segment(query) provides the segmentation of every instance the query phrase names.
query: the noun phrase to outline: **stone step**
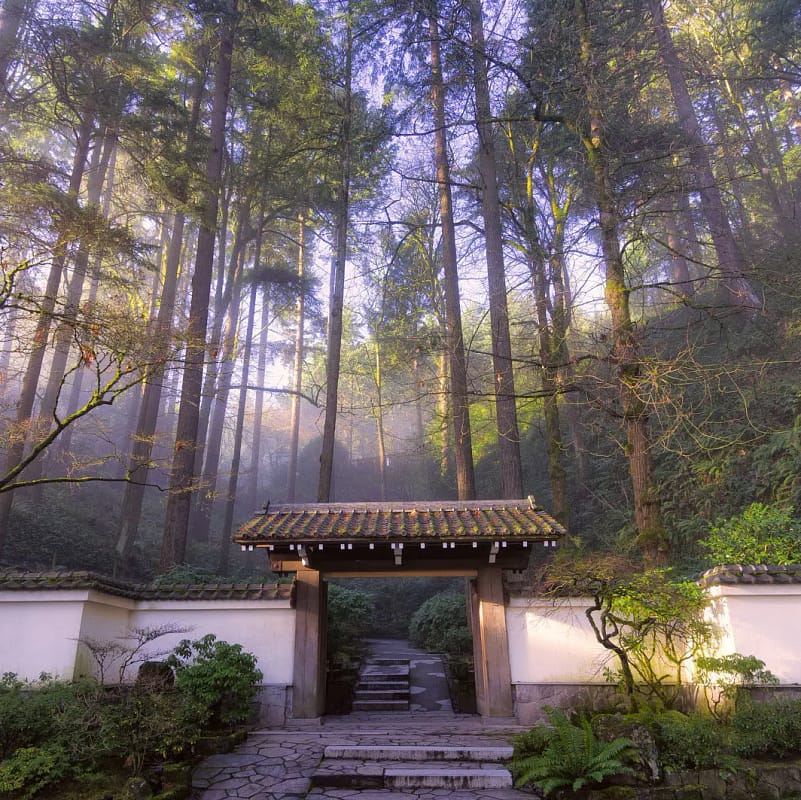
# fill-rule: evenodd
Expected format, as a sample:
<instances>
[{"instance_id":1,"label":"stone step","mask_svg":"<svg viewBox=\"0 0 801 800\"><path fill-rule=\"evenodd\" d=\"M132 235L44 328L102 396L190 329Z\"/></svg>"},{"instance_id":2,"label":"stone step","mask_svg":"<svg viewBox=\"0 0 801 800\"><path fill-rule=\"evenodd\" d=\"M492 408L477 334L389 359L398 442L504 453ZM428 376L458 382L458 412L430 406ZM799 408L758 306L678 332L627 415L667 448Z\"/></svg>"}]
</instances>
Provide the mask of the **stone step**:
<instances>
[{"instance_id":1,"label":"stone step","mask_svg":"<svg viewBox=\"0 0 801 800\"><path fill-rule=\"evenodd\" d=\"M512 786L511 772L494 764L489 765L455 762L447 764L426 762L412 763L384 763L372 761L355 761L334 759L324 761L314 772L311 779L312 786L325 788L372 789L414 789L423 788L456 790L461 789L470 790L508 788Z\"/></svg>"},{"instance_id":2,"label":"stone step","mask_svg":"<svg viewBox=\"0 0 801 800\"><path fill-rule=\"evenodd\" d=\"M408 678L410 671L408 664L390 665L377 665L369 663L362 668L360 673L360 677L378 678L387 679Z\"/></svg>"},{"instance_id":3,"label":"stone step","mask_svg":"<svg viewBox=\"0 0 801 800\"><path fill-rule=\"evenodd\" d=\"M385 656L383 657L371 658L368 660L368 664L380 665L382 666L397 665L409 665L410 659L407 657L391 657Z\"/></svg>"},{"instance_id":4,"label":"stone step","mask_svg":"<svg viewBox=\"0 0 801 800\"><path fill-rule=\"evenodd\" d=\"M357 685L358 689L377 690L387 691L398 690L408 690L410 682L401 680L376 680L362 678Z\"/></svg>"},{"instance_id":5,"label":"stone step","mask_svg":"<svg viewBox=\"0 0 801 800\"><path fill-rule=\"evenodd\" d=\"M340 759L370 761L421 761L500 762L510 760L513 754L513 746L474 745L458 746L427 745L423 744L413 746L383 745L330 745L325 748L324 755L325 759Z\"/></svg>"},{"instance_id":6,"label":"stone step","mask_svg":"<svg viewBox=\"0 0 801 800\"><path fill-rule=\"evenodd\" d=\"M352 706L352 711L371 711L375 712L382 711L409 711L409 699L401 700L362 700L354 699Z\"/></svg>"},{"instance_id":7,"label":"stone step","mask_svg":"<svg viewBox=\"0 0 801 800\"><path fill-rule=\"evenodd\" d=\"M384 778L384 786L388 789L418 789L423 788L457 790L505 789L513 787L513 780L510 771L501 768L487 769L398 769L385 769Z\"/></svg>"},{"instance_id":8,"label":"stone step","mask_svg":"<svg viewBox=\"0 0 801 800\"><path fill-rule=\"evenodd\" d=\"M377 700L402 700L409 701L410 693L408 685L404 688L391 690L363 688L359 684L354 691L354 701Z\"/></svg>"}]
</instances>

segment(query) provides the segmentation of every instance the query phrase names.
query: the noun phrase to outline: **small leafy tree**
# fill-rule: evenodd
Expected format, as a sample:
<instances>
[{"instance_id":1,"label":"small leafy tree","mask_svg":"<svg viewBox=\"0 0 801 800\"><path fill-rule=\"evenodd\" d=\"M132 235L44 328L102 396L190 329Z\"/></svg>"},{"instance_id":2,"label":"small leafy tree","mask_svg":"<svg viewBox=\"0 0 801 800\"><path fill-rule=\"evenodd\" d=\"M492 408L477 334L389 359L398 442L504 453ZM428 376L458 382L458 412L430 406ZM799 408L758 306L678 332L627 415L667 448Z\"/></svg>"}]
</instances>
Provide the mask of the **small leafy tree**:
<instances>
[{"instance_id":1,"label":"small leafy tree","mask_svg":"<svg viewBox=\"0 0 801 800\"><path fill-rule=\"evenodd\" d=\"M696 659L697 677L700 682L706 685L706 702L711 713L719 720L727 720L736 708L745 687L776 685L779 681L770 671L765 669L765 662L751 655L747 656L736 653L723 656L702 656Z\"/></svg>"},{"instance_id":2,"label":"small leafy tree","mask_svg":"<svg viewBox=\"0 0 801 800\"><path fill-rule=\"evenodd\" d=\"M257 661L255 656L242 650L241 645L218 641L214 634L209 634L196 641L182 640L167 659L167 663L176 671L175 686L209 710L209 725L218 726L237 723L246 720L250 713L250 704L256 695L259 683L263 676L256 666Z\"/></svg>"},{"instance_id":3,"label":"small leafy tree","mask_svg":"<svg viewBox=\"0 0 801 800\"><path fill-rule=\"evenodd\" d=\"M146 651L145 648L151 643L162 636L187 632L189 628L168 624L160 626L150 627L133 627L124 635L111 640L98 640L91 637L83 637L78 640L88 649L96 666L98 678L102 685L106 685L106 676L112 665L116 665L118 684L123 685L128 670L135 665L161 658L170 651Z\"/></svg>"},{"instance_id":4,"label":"small leafy tree","mask_svg":"<svg viewBox=\"0 0 801 800\"><path fill-rule=\"evenodd\" d=\"M597 739L587 718L583 718L576 724L572 723L561 709L547 708L546 712L552 727L542 751L513 761L512 766L518 787L532 782L538 785L546 796L556 793L565 795L565 790L578 793L613 776L632 773L632 769L627 765L626 760L633 752L633 742L625 738L617 738L609 742L604 742Z\"/></svg>"},{"instance_id":5,"label":"small leafy tree","mask_svg":"<svg viewBox=\"0 0 801 800\"><path fill-rule=\"evenodd\" d=\"M632 710L637 710L641 695L669 709L680 699L685 670L693 659L707 648L715 638L714 626L703 616L707 601L700 587L689 581L673 579L670 569L657 569L639 572L633 563L614 556L608 556L556 562L549 570L550 592L558 598L568 594L588 595L592 601L584 612L598 642L614 656L617 664L609 670L611 676L619 682Z\"/></svg>"},{"instance_id":6,"label":"small leafy tree","mask_svg":"<svg viewBox=\"0 0 801 800\"><path fill-rule=\"evenodd\" d=\"M784 565L801 563L801 519L794 517L789 509L776 505L753 503L740 514L711 526L709 535L699 543L707 552L711 565L726 564L765 564Z\"/></svg>"}]
</instances>

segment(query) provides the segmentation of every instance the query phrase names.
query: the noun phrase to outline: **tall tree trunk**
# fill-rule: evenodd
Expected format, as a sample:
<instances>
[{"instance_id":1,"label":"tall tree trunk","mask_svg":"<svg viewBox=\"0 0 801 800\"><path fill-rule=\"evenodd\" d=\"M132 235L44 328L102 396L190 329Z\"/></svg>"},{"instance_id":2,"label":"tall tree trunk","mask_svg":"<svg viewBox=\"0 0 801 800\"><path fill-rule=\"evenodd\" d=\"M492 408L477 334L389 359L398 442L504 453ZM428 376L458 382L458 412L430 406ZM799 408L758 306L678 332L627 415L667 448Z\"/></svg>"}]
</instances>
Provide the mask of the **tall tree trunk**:
<instances>
[{"instance_id":1,"label":"tall tree trunk","mask_svg":"<svg viewBox=\"0 0 801 800\"><path fill-rule=\"evenodd\" d=\"M380 345L377 332L374 330L374 379L377 395L377 402L374 409L374 416L376 424L377 445L379 466L380 500L386 502L387 494L386 449L384 427L382 369Z\"/></svg>"},{"instance_id":2,"label":"tall tree trunk","mask_svg":"<svg viewBox=\"0 0 801 800\"><path fill-rule=\"evenodd\" d=\"M701 198L702 210L710 231L717 256L718 266L730 301L733 305L755 309L760 306L759 300L748 279L746 263L735 240L708 157L706 146L692 101L688 90L681 63L665 20L662 0L648 0L649 7L661 59L665 69L678 115L679 123L689 143L688 156L693 168L694 187Z\"/></svg>"},{"instance_id":3,"label":"tall tree trunk","mask_svg":"<svg viewBox=\"0 0 801 800\"><path fill-rule=\"evenodd\" d=\"M196 481L194 466L206 345L206 333L216 230L225 140L225 126L231 81L234 17L236 13L236 0L228 0L222 11L219 32L219 51L216 65L214 94L211 114L210 145L205 174L207 186L203 200L203 207L192 286L192 295L187 331L186 354L180 404L160 560L160 567L163 571L185 559L191 497Z\"/></svg>"},{"instance_id":4,"label":"tall tree trunk","mask_svg":"<svg viewBox=\"0 0 801 800\"><path fill-rule=\"evenodd\" d=\"M304 351L305 300L303 286L305 271L305 235L306 231L305 212L300 212L298 219L298 246L297 263L298 293L295 316L296 324L295 332L292 387L289 450L288 454L286 502L295 503L298 458L301 409L301 397L303 373Z\"/></svg>"},{"instance_id":5,"label":"tall tree trunk","mask_svg":"<svg viewBox=\"0 0 801 800\"><path fill-rule=\"evenodd\" d=\"M445 90L441 62L438 14L436 1L429 5L429 27L432 89L431 94L435 134L435 154L442 229L443 277L446 313L447 347L449 366L451 411L453 419L457 490L458 500L473 500L476 495L467 386L467 369L462 331L457 258L451 189L450 168L448 157L445 111Z\"/></svg>"},{"instance_id":6,"label":"tall tree trunk","mask_svg":"<svg viewBox=\"0 0 801 800\"><path fill-rule=\"evenodd\" d=\"M40 406L39 414L42 419L41 433L46 435L55 420L59 405L64 406L63 396L68 362L73 342L75 321L78 315L89 265L89 252L87 243L80 242L72 267L72 276L69 282L61 318L53 339L53 354L50 362L48 376ZM113 137L96 137L87 174L87 207L99 208L110 156L115 144ZM51 448L51 452L46 454L31 465L27 473L28 479L34 480L41 477L46 471L45 464L58 448ZM74 380L82 373L79 369ZM40 499L42 495L38 493L34 496Z\"/></svg>"},{"instance_id":7,"label":"tall tree trunk","mask_svg":"<svg viewBox=\"0 0 801 800\"><path fill-rule=\"evenodd\" d=\"M575 372L568 343L568 336L572 315L572 298L567 279L567 269L565 261L565 239L567 219L572 200L571 192L561 206L557 199L553 181L550 190L554 230L551 251L548 258L550 283L553 288L553 302L552 319L553 351L557 367L557 380L563 387L573 387L575 382ZM578 411L576 390L565 393L563 409L560 413L560 417L565 419L570 435L576 470L577 484L583 489L586 483L586 457L583 433Z\"/></svg>"},{"instance_id":8,"label":"tall tree trunk","mask_svg":"<svg viewBox=\"0 0 801 800\"><path fill-rule=\"evenodd\" d=\"M256 307L257 292L255 285L251 289L248 312L248 318L244 344L242 373L238 399L236 424L234 434L234 446L226 495L217 572L221 575L228 575L232 530L241 460L242 444L247 401L247 395L252 353L252 345ZM262 229L260 225L254 250L254 263L258 266L260 261Z\"/></svg>"},{"instance_id":9,"label":"tall tree trunk","mask_svg":"<svg viewBox=\"0 0 801 800\"><path fill-rule=\"evenodd\" d=\"M67 232L61 229L57 235L51 267L32 339L33 347L28 360L17 405L14 425L18 429L8 449L6 459L6 472L17 467L23 460L27 438L26 429L30 423L53 317L66 262ZM80 190L88 156L94 123L94 113L88 110L84 114L77 136L68 191L70 198L77 198ZM0 554L5 544L13 501L13 491L5 491L0 496Z\"/></svg>"},{"instance_id":10,"label":"tall tree trunk","mask_svg":"<svg viewBox=\"0 0 801 800\"><path fill-rule=\"evenodd\" d=\"M264 395L263 391L258 391L255 398L254 409L252 447L250 473L251 477L250 494L253 507L257 508L266 501L260 495L261 446L264 411ZM266 371L266 363L268 336L269 304L269 288L265 286L262 290L262 302L260 323L259 350L257 366L257 386L264 386ZM260 226L264 224L262 219Z\"/></svg>"},{"instance_id":11,"label":"tall tree trunk","mask_svg":"<svg viewBox=\"0 0 801 800\"><path fill-rule=\"evenodd\" d=\"M120 524L117 534L116 552L122 561L129 561L137 535L162 399L162 391L165 380L164 366L152 369L145 384L127 467L127 478L120 513ZM166 259L160 306L150 339L156 346L171 339L179 270L184 237L185 215L180 211L175 214Z\"/></svg>"},{"instance_id":12,"label":"tall tree trunk","mask_svg":"<svg viewBox=\"0 0 801 800\"><path fill-rule=\"evenodd\" d=\"M695 286L693 282L689 265L682 242L675 211L670 206L663 208L660 219L665 231L667 239L667 246L671 264L671 271L670 278L671 290L683 298L692 297L695 293Z\"/></svg>"},{"instance_id":13,"label":"tall tree trunk","mask_svg":"<svg viewBox=\"0 0 801 800\"><path fill-rule=\"evenodd\" d=\"M480 0L470 0L471 32L478 143L478 157L488 280L494 386L500 469L501 497L508 499L522 498L523 492L520 447L509 323L496 159L481 5Z\"/></svg>"},{"instance_id":14,"label":"tall tree trunk","mask_svg":"<svg viewBox=\"0 0 801 800\"><path fill-rule=\"evenodd\" d=\"M235 352L240 313L241 281L245 251L243 231L249 224L249 206L241 208L233 252L229 283L223 303L227 310L224 327L221 333L217 373L216 392L212 387L211 408L204 447L205 457L201 482L192 518L192 537L201 542L211 542L210 531L214 503L216 498L217 476L222 446L222 440L229 394L236 360ZM203 409L201 405L201 420Z\"/></svg>"},{"instance_id":15,"label":"tall tree trunk","mask_svg":"<svg viewBox=\"0 0 801 800\"><path fill-rule=\"evenodd\" d=\"M116 554L123 561L129 561L137 535L163 397L170 398L172 392L163 390L172 379L174 370L167 372L165 364L152 369L145 383L127 465L127 480L120 511L120 523L117 533ZM184 243L186 216L182 209L178 209L173 218L163 271L163 282L158 310L148 336L155 346L171 342L173 334L173 324ZM195 78L190 99L191 112L185 154L189 154L194 146L206 84L205 71L201 71ZM207 45L203 44L199 52L199 61L204 64L208 55Z\"/></svg>"},{"instance_id":16,"label":"tall tree trunk","mask_svg":"<svg viewBox=\"0 0 801 800\"><path fill-rule=\"evenodd\" d=\"M106 165L101 165L101 172L106 178L106 186L102 208L103 218L109 219L111 211L118 149L116 139L104 149L104 158ZM95 257L90 273L90 286L87 301L89 308L93 308L96 302L100 284L100 276L103 258L101 253ZM70 414L78 409L83 391L84 378L86 374L86 370L79 370L75 377L68 401L67 407ZM64 432L59 442L58 448L61 453L70 453L74 426L70 426Z\"/></svg>"},{"instance_id":17,"label":"tall tree trunk","mask_svg":"<svg viewBox=\"0 0 801 800\"><path fill-rule=\"evenodd\" d=\"M247 204L243 201L241 205L227 269L226 264L229 216L228 205L231 197L226 191L224 181L223 196L223 205L220 215L217 238L217 279L215 283L211 330L207 337L207 359L200 402L199 425L195 447L195 462L194 471L196 475L204 474L192 498L189 529L193 540L208 543L208 527L204 519L210 511L209 504L213 497L214 489L209 489L203 464L206 459L207 439L212 418L212 411L217 395L217 385L223 363L220 354L223 348L223 328L230 308L235 274L239 268L242 249L245 244L243 218Z\"/></svg>"},{"instance_id":18,"label":"tall tree trunk","mask_svg":"<svg viewBox=\"0 0 801 800\"><path fill-rule=\"evenodd\" d=\"M548 283L546 277L546 267L544 259L535 254L534 248L530 248L528 259L536 306L541 368L540 372L543 391L544 412L553 515L562 525L567 525L569 518L566 472L564 467L562 453L563 448L558 401L558 367L555 362L554 339L549 322L547 310L548 300Z\"/></svg>"},{"instance_id":19,"label":"tall tree trunk","mask_svg":"<svg viewBox=\"0 0 801 800\"><path fill-rule=\"evenodd\" d=\"M21 29L34 10L36 4L34 0L4 0L0 14L0 79L4 91L8 85L9 70L19 43Z\"/></svg>"},{"instance_id":20,"label":"tall tree trunk","mask_svg":"<svg viewBox=\"0 0 801 800\"><path fill-rule=\"evenodd\" d=\"M346 32L344 94L340 138L342 149L342 158L337 200L336 223L336 251L332 266L332 289L329 310L326 376L326 401L317 500L322 503L331 502L338 395L344 303L344 283L347 254L347 242L349 223L352 144L351 140L352 118L352 73L353 43L349 1L346 13Z\"/></svg>"},{"instance_id":21,"label":"tall tree trunk","mask_svg":"<svg viewBox=\"0 0 801 800\"><path fill-rule=\"evenodd\" d=\"M664 564L667 556L667 545L664 535L658 491L652 481L650 443L648 428L648 408L639 396L638 388L642 379L639 346L630 312L629 297L619 239L619 213L610 177L602 101L597 92L590 25L584 0L575 0L574 5L580 40L580 55L584 76L590 128L584 132L583 137L594 180L595 197L598 208L602 250L605 269L605 299L611 315L612 333L612 358L616 367L622 414L627 440L627 453L633 489L635 520L640 546L647 563L652 566Z\"/></svg>"},{"instance_id":22,"label":"tall tree trunk","mask_svg":"<svg viewBox=\"0 0 801 800\"><path fill-rule=\"evenodd\" d=\"M450 385L448 367L447 344L437 358L437 372L438 384L437 405L440 451L439 463L440 467L439 471L442 478L448 475L451 462L453 449L451 446L449 432L451 428L450 423L451 418L450 405ZM446 336L442 336L443 342L447 341Z\"/></svg>"}]
</instances>

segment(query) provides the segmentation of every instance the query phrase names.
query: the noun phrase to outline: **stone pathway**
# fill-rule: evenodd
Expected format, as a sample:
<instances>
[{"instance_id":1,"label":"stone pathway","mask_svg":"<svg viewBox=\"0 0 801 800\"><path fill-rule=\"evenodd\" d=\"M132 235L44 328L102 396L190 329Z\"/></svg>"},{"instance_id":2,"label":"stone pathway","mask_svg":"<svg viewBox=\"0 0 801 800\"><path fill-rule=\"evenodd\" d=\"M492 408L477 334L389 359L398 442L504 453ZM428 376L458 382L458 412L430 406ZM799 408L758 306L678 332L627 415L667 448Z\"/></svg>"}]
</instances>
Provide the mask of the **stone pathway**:
<instances>
[{"instance_id":1,"label":"stone pathway","mask_svg":"<svg viewBox=\"0 0 801 800\"><path fill-rule=\"evenodd\" d=\"M468 790L450 788L396 789L312 788L312 777L323 760L326 747L340 746L367 747L417 747L423 745L445 747L496 747L508 745L515 734L523 730L511 720L489 721L475 716L454 714L451 708L441 658L408 647L406 642L374 640L373 654L408 658L410 663L411 703L409 712L358 712L348 715L323 717L319 723L297 721L283 728L252 732L245 743L232 753L212 756L194 770L192 800L288 800L292 798L312 798L316 800L382 800L387 797L402 800L532 800L532 793L507 788Z\"/></svg>"},{"instance_id":2,"label":"stone pathway","mask_svg":"<svg viewBox=\"0 0 801 800\"><path fill-rule=\"evenodd\" d=\"M501 725L482 724L480 717L433 713L436 718L423 719L420 713L372 715L372 719L324 718L322 724L314 728L308 725L251 733L246 743L230 754L215 755L203 762L194 772L192 800L286 800L293 798L376 800L383 798L430 800L446 797L455 800L531 800L532 793L511 789L483 789L474 791L447 789L418 789L412 790L311 788L311 777L322 760L325 748L330 745L388 745L411 746L433 741L442 746L482 746L495 747L508 744L512 736L522 730L513 724Z\"/></svg>"}]
</instances>

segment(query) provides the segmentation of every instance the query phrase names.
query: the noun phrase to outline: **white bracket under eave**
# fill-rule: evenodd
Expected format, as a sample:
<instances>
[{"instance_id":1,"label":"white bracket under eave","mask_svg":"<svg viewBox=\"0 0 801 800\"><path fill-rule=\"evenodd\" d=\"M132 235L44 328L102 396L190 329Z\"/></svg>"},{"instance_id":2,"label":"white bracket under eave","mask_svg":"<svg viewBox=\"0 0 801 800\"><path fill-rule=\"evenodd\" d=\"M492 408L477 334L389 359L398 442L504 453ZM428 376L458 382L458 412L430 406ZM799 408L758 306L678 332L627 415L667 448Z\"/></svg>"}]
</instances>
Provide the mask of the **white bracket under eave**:
<instances>
[{"instance_id":1,"label":"white bracket under eave","mask_svg":"<svg viewBox=\"0 0 801 800\"><path fill-rule=\"evenodd\" d=\"M299 545L297 548L298 555L300 556L303 566L308 567L309 565L309 560L307 552L305 546Z\"/></svg>"},{"instance_id":2,"label":"white bracket under eave","mask_svg":"<svg viewBox=\"0 0 801 800\"><path fill-rule=\"evenodd\" d=\"M392 543L391 547L394 557L395 565L398 566L402 565L402 557L403 543Z\"/></svg>"},{"instance_id":3,"label":"white bracket under eave","mask_svg":"<svg viewBox=\"0 0 801 800\"><path fill-rule=\"evenodd\" d=\"M489 563L493 565L496 561L496 557L499 551L500 546L498 542L492 542L490 549L489 558Z\"/></svg>"}]
</instances>

